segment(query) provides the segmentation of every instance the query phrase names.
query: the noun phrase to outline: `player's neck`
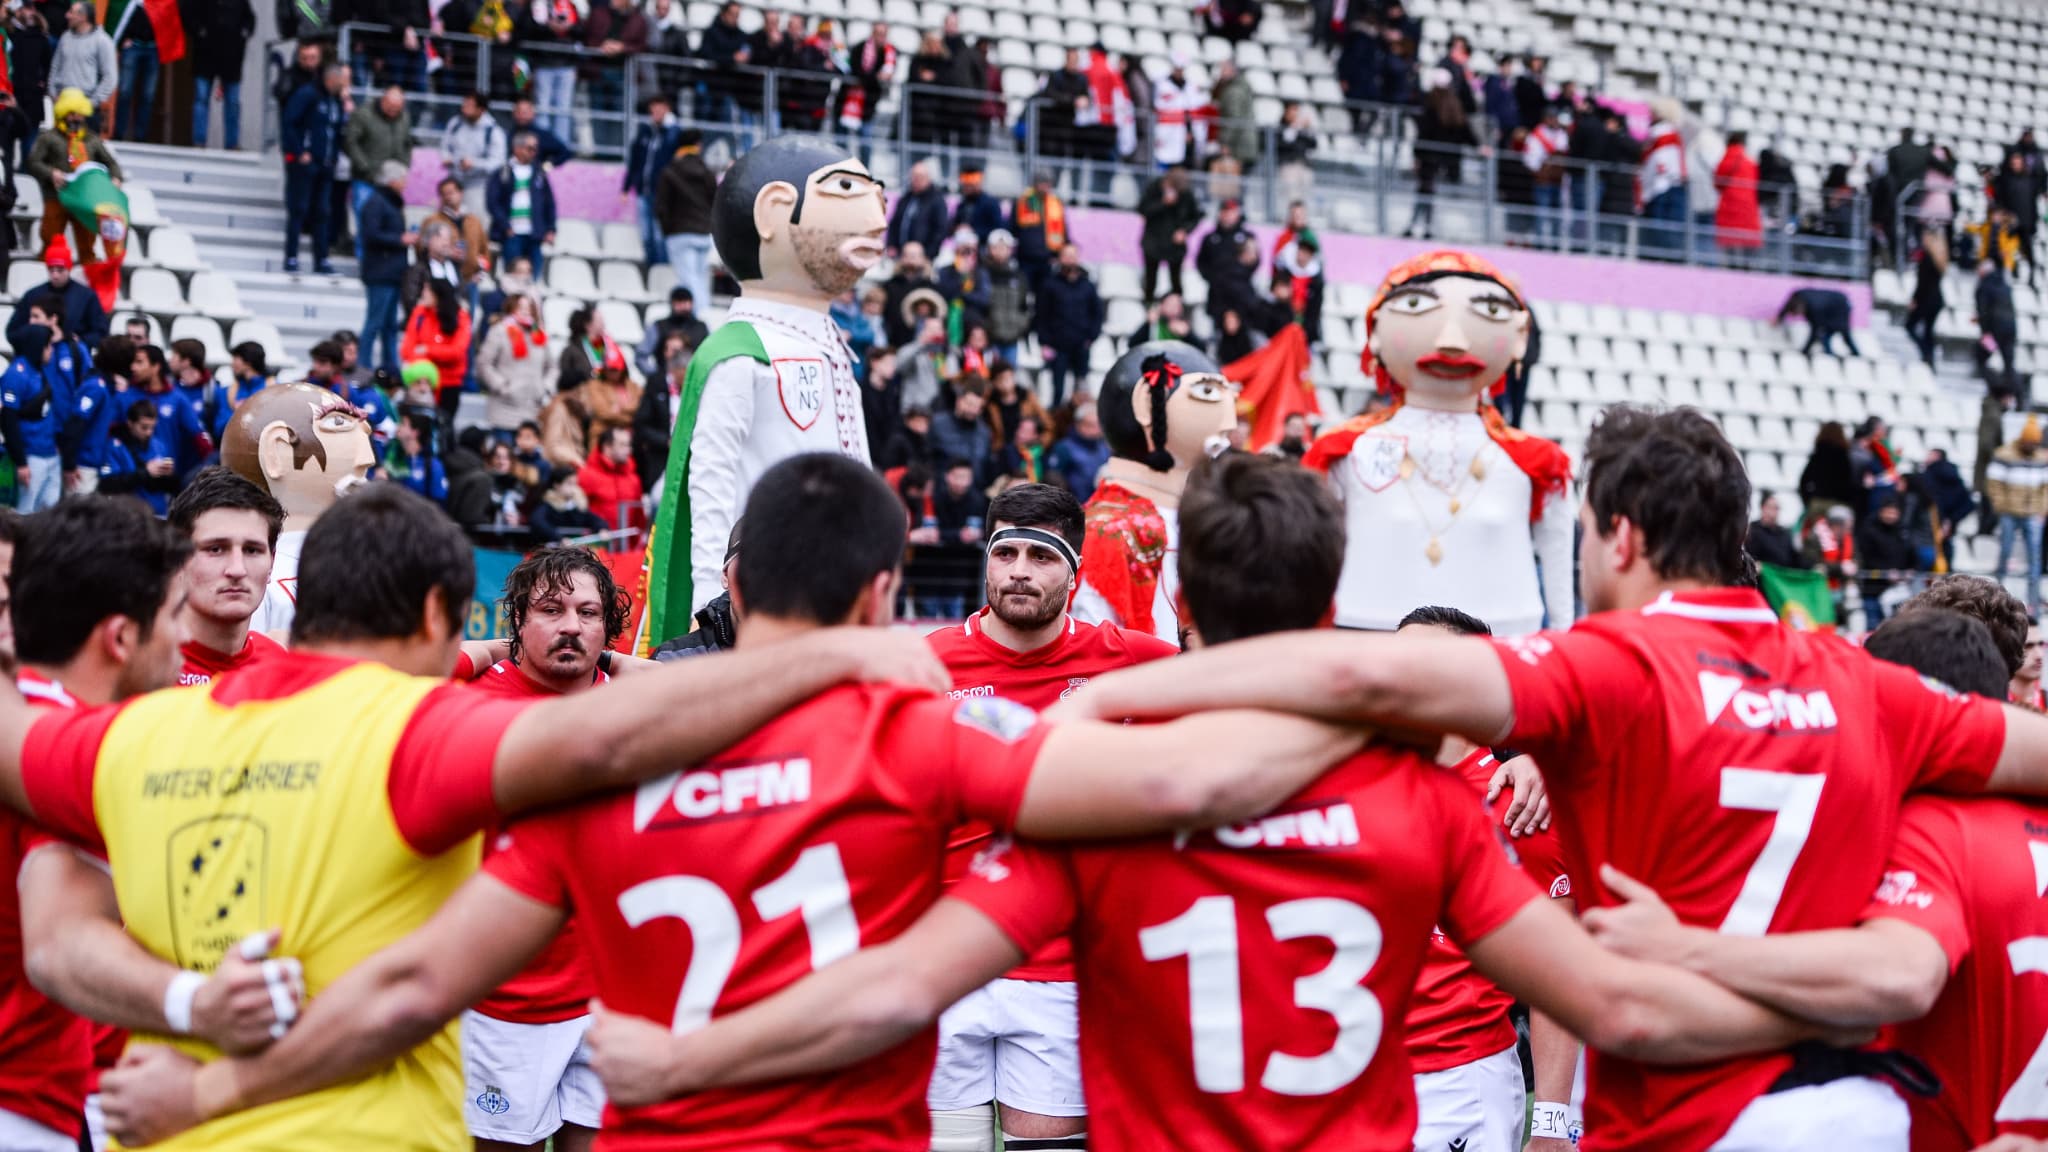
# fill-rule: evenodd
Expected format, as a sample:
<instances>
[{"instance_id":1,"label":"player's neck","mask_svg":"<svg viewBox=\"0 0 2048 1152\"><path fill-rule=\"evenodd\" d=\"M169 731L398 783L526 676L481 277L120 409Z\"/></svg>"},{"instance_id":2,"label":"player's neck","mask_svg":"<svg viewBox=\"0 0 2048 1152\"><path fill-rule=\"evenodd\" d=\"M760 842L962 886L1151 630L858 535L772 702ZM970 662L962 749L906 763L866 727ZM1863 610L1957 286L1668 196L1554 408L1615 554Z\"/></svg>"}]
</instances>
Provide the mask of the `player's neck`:
<instances>
[{"instance_id":1,"label":"player's neck","mask_svg":"<svg viewBox=\"0 0 2048 1152\"><path fill-rule=\"evenodd\" d=\"M83 706L96 707L114 701L120 668L82 654L66 664L56 665L29 662L22 665L24 671L61 685L67 694Z\"/></svg>"},{"instance_id":2,"label":"player's neck","mask_svg":"<svg viewBox=\"0 0 2048 1152\"><path fill-rule=\"evenodd\" d=\"M2040 689L2041 681L2039 677L2031 679L2016 677L2010 682L2009 689L2011 698L2018 701L2031 702Z\"/></svg>"},{"instance_id":3,"label":"player's neck","mask_svg":"<svg viewBox=\"0 0 2048 1152\"><path fill-rule=\"evenodd\" d=\"M812 621L748 613L740 620L736 632L736 648L757 648L806 634L818 629L820 625Z\"/></svg>"},{"instance_id":4,"label":"player's neck","mask_svg":"<svg viewBox=\"0 0 2048 1152\"><path fill-rule=\"evenodd\" d=\"M191 641L214 652L230 657L240 652L247 643L250 630L250 616L229 620L206 616L189 607L183 613L181 623Z\"/></svg>"},{"instance_id":5,"label":"player's neck","mask_svg":"<svg viewBox=\"0 0 2048 1152\"><path fill-rule=\"evenodd\" d=\"M293 650L339 659L381 664L406 675L448 677L454 666L453 644L443 645L412 637L399 638L368 638L327 640L293 644Z\"/></svg>"},{"instance_id":6,"label":"player's neck","mask_svg":"<svg viewBox=\"0 0 2048 1152\"><path fill-rule=\"evenodd\" d=\"M567 694L590 684L592 679L590 675L564 677L535 667L528 663L523 653L512 662L518 672L534 683L556 694Z\"/></svg>"},{"instance_id":7,"label":"player's neck","mask_svg":"<svg viewBox=\"0 0 2048 1152\"><path fill-rule=\"evenodd\" d=\"M1454 767L1462 763L1479 746L1461 737L1448 734L1442 737L1436 757L1436 762L1441 766Z\"/></svg>"},{"instance_id":8,"label":"player's neck","mask_svg":"<svg viewBox=\"0 0 2048 1152\"><path fill-rule=\"evenodd\" d=\"M1669 580L1654 577L1630 583L1618 588L1609 611L1638 612L1656 602L1666 594L1683 595L1691 593L1721 591L1727 586L1704 581L1688 579Z\"/></svg>"},{"instance_id":9,"label":"player's neck","mask_svg":"<svg viewBox=\"0 0 2048 1152\"><path fill-rule=\"evenodd\" d=\"M1034 652L1056 641L1069 622L1066 613L1062 612L1046 625L1028 631L1017 628L1003 620L992 610L980 615L981 629L991 639L1003 647L1018 653Z\"/></svg>"}]
</instances>

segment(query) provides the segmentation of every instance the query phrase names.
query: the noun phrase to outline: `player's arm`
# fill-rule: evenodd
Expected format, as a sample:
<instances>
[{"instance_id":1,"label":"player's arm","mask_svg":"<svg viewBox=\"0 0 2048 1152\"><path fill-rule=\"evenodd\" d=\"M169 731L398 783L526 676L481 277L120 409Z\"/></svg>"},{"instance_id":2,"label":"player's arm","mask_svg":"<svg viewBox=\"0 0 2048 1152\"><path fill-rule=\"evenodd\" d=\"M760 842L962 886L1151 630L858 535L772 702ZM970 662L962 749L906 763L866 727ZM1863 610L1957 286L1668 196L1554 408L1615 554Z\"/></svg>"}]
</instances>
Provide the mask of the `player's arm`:
<instances>
[{"instance_id":1,"label":"player's arm","mask_svg":"<svg viewBox=\"0 0 2048 1152\"><path fill-rule=\"evenodd\" d=\"M1273 712L1220 711L1149 726L1079 721L1054 725L1035 760L1015 822L1016 830L1027 836L1063 838L1130 835L1182 827L1206 827L1245 819L1269 810L1364 744L1365 731Z\"/></svg>"},{"instance_id":2,"label":"player's arm","mask_svg":"<svg viewBox=\"0 0 2048 1152\"><path fill-rule=\"evenodd\" d=\"M1501 743L1513 718L1513 700L1501 660L1488 640L1429 633L1386 635L1317 631L1290 633L1242 641L1128 669L1094 679L1052 712L1057 718L1136 719L1167 718L1226 708L1253 708L1308 716L1339 722L1455 733L1481 744Z\"/></svg>"},{"instance_id":3,"label":"player's arm","mask_svg":"<svg viewBox=\"0 0 2048 1152\"><path fill-rule=\"evenodd\" d=\"M627 1106L643 1105L714 1087L812 1074L853 1064L891 1048L930 1026L946 1007L1021 963L1024 953L985 913L965 902L945 897L899 937L839 961L756 1004L682 1036L646 1020L600 1009L586 1038L611 1102Z\"/></svg>"},{"instance_id":4,"label":"player's arm","mask_svg":"<svg viewBox=\"0 0 2048 1152\"><path fill-rule=\"evenodd\" d=\"M1854 928L1747 937L1727 935L1679 922L1652 889L1606 865L1601 878L1625 903L1585 913L1585 925L1603 945L1621 954L1683 968L1786 1013L1845 1028L1865 1027L1916 1019L1929 1011L1945 985L1950 971L1949 957L1933 933L1899 919L1873 918Z\"/></svg>"},{"instance_id":5,"label":"player's arm","mask_svg":"<svg viewBox=\"0 0 2048 1152\"><path fill-rule=\"evenodd\" d=\"M196 1036L227 1052L260 1051L296 1017L304 992L297 961L266 961L276 942L275 932L259 938L246 958L242 949L231 949L210 978L176 967L149 952L122 928L112 880L103 867L65 844L51 842L30 851L18 875L25 971L35 988L78 1014L134 1031Z\"/></svg>"},{"instance_id":6,"label":"player's arm","mask_svg":"<svg viewBox=\"0 0 2048 1152\"><path fill-rule=\"evenodd\" d=\"M1532 900L1498 928L1475 941L1461 942L1475 967L1504 990L1544 1012L1595 1048L1624 1058L1653 1063L1693 1063L1782 1047L1823 1033L1816 1025L1778 1013L1697 975L1673 967L1630 960L1603 949L1572 918L1546 899Z\"/></svg>"},{"instance_id":7,"label":"player's arm","mask_svg":"<svg viewBox=\"0 0 2048 1152\"><path fill-rule=\"evenodd\" d=\"M776 643L667 664L606 686L603 690L551 699L528 708L506 728L493 764L493 796L500 813L520 812L635 783L712 755L823 690L848 680L890 681L944 691L951 678L920 635L872 629L822 629Z\"/></svg>"},{"instance_id":8,"label":"player's arm","mask_svg":"<svg viewBox=\"0 0 2048 1152\"><path fill-rule=\"evenodd\" d=\"M1567 1152L1572 1147L1569 1132L1569 1102L1572 1096L1582 1044L1569 1030L1543 1012L1532 1008L1529 1014L1529 1038L1531 1054L1533 1107L1530 1139L1524 1152Z\"/></svg>"},{"instance_id":9,"label":"player's arm","mask_svg":"<svg viewBox=\"0 0 2048 1152\"><path fill-rule=\"evenodd\" d=\"M0 676L0 803L28 817L34 817L23 778L23 762L22 751L29 731L37 718L35 712L21 695L12 675Z\"/></svg>"},{"instance_id":10,"label":"player's arm","mask_svg":"<svg viewBox=\"0 0 2048 1152\"><path fill-rule=\"evenodd\" d=\"M301 1095L369 1074L429 1038L459 1012L511 977L559 932L566 915L561 909L529 898L486 873L470 879L427 924L354 967L312 1000L304 1016L284 1038L259 1055L220 1060L199 1067L169 1048L132 1045L120 1068L102 1077L103 1106L111 1131L124 1143L152 1142L226 1114Z\"/></svg>"},{"instance_id":11,"label":"player's arm","mask_svg":"<svg viewBox=\"0 0 2048 1152\"><path fill-rule=\"evenodd\" d=\"M2006 703L2003 707L2005 732L1995 768L1985 788L1990 792L2019 795L2048 796L2048 717Z\"/></svg>"}]
</instances>

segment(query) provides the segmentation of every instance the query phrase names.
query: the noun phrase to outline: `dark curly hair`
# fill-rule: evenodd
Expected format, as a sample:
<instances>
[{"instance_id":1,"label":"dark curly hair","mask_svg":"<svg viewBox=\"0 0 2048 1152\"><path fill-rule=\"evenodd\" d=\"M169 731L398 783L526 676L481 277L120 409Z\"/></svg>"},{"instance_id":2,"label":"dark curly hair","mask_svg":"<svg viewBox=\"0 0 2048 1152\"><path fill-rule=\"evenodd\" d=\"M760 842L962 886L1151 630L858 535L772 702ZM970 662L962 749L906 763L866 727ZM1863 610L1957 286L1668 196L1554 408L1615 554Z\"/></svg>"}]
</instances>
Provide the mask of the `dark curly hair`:
<instances>
[{"instance_id":1,"label":"dark curly hair","mask_svg":"<svg viewBox=\"0 0 2048 1152\"><path fill-rule=\"evenodd\" d=\"M632 605L630 593L618 587L605 562L588 548L565 546L539 551L522 560L507 577L500 603L508 618L512 658L520 656L519 636L535 597L566 593L579 573L591 576L601 603L605 604L605 642L608 647L617 641L630 621Z\"/></svg>"},{"instance_id":2,"label":"dark curly hair","mask_svg":"<svg viewBox=\"0 0 2048 1152\"><path fill-rule=\"evenodd\" d=\"M1943 609L1976 619L1986 626L2004 664L2008 680L2016 675L2024 661L2026 633L2030 622L2026 605L1996 581L1983 577L1961 574L1948 574L1934 579L1927 589L1905 601L1897 611L1901 614L1926 609Z\"/></svg>"}]
</instances>

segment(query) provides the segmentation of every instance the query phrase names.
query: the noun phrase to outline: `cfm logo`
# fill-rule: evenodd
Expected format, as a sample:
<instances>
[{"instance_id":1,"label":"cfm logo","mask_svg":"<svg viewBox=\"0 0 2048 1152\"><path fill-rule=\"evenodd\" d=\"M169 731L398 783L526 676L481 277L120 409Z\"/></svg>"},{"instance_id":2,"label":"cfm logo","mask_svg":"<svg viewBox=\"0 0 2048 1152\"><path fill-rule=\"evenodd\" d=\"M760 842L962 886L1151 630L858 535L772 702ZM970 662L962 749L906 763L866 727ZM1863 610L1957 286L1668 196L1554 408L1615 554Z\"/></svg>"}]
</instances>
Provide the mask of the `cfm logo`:
<instances>
[{"instance_id":1,"label":"cfm logo","mask_svg":"<svg viewBox=\"0 0 2048 1152\"><path fill-rule=\"evenodd\" d=\"M1709 724L1718 723L1725 714L1752 730L1793 731L1827 730L1836 729L1838 722L1832 702L1825 690L1798 692L1776 687L1761 691L1746 688L1741 677L1703 671L1698 674L1706 719Z\"/></svg>"}]
</instances>

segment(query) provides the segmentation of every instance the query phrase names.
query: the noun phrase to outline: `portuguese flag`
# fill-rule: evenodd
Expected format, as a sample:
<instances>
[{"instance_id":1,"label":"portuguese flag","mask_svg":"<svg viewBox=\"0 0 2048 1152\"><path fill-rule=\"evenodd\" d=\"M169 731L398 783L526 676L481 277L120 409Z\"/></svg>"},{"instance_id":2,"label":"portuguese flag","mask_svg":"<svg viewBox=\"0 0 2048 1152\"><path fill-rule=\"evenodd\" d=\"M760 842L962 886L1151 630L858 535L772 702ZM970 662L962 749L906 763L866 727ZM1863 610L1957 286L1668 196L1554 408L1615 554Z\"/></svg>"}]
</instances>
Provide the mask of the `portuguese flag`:
<instances>
[{"instance_id":1,"label":"portuguese flag","mask_svg":"<svg viewBox=\"0 0 2048 1152\"><path fill-rule=\"evenodd\" d=\"M101 259L94 260L91 251L75 254L87 283L98 295L104 308L110 312L114 308L129 229L128 198L113 182L104 165L89 161L79 165L72 171L70 179L58 193L58 200L72 217L90 229L100 239Z\"/></svg>"},{"instance_id":2,"label":"portuguese flag","mask_svg":"<svg viewBox=\"0 0 2048 1152\"><path fill-rule=\"evenodd\" d=\"M167 65L184 57L187 45L177 0L96 0L98 22L117 44L121 41L126 26L139 9L146 13L154 32L161 62Z\"/></svg>"},{"instance_id":3,"label":"portuguese flag","mask_svg":"<svg viewBox=\"0 0 2048 1152\"><path fill-rule=\"evenodd\" d=\"M1782 621L1802 630L1834 630L1836 623L1834 601L1825 573L1817 569L1792 568L1769 564L1758 564L1760 588L1767 601Z\"/></svg>"}]
</instances>

